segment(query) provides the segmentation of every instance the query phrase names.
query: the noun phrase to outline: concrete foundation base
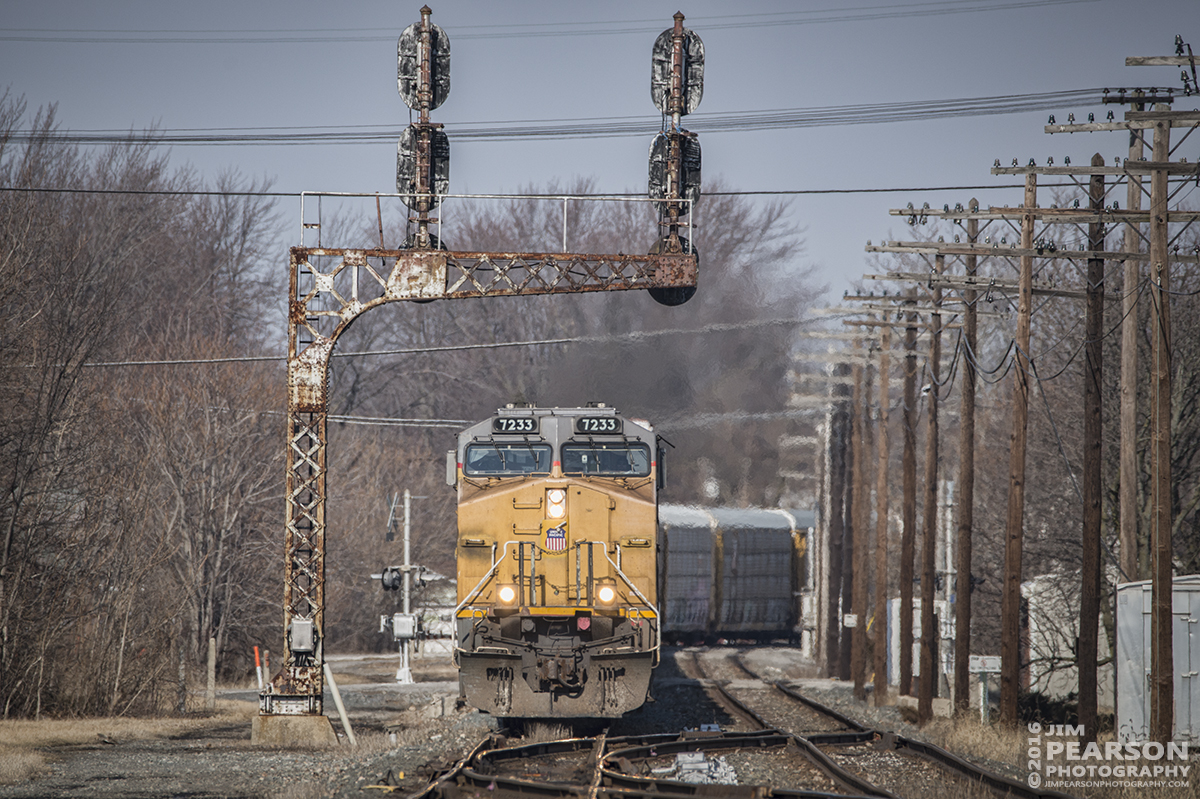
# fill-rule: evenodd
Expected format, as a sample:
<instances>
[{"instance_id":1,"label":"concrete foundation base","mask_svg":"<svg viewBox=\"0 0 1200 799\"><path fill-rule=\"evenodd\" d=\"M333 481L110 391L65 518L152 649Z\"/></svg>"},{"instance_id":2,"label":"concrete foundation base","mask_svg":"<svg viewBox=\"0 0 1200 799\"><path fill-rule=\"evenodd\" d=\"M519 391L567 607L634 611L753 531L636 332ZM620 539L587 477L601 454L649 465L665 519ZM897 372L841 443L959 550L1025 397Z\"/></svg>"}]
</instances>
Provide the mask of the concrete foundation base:
<instances>
[{"instance_id":1,"label":"concrete foundation base","mask_svg":"<svg viewBox=\"0 0 1200 799\"><path fill-rule=\"evenodd\" d=\"M300 746L319 747L339 744L330 719L323 715L257 715L253 717L251 743L255 745L280 746Z\"/></svg>"},{"instance_id":2,"label":"concrete foundation base","mask_svg":"<svg viewBox=\"0 0 1200 799\"><path fill-rule=\"evenodd\" d=\"M932 699L932 712L935 717L951 718L953 715L953 710L951 700L947 698L936 697ZM918 710L918 697L902 695L897 698L896 704L903 708L908 708L915 712Z\"/></svg>"}]
</instances>

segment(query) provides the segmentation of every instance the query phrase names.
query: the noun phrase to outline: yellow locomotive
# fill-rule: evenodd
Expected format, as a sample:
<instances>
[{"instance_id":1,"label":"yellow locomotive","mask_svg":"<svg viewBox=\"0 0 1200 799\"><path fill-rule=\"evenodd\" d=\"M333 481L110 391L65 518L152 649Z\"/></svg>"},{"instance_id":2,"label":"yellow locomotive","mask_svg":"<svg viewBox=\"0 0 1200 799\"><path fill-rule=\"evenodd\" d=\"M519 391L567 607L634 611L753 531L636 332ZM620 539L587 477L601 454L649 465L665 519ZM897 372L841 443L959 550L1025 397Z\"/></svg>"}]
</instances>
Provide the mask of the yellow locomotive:
<instances>
[{"instance_id":1,"label":"yellow locomotive","mask_svg":"<svg viewBox=\"0 0 1200 799\"><path fill-rule=\"evenodd\" d=\"M461 433L447 471L447 482L457 487L458 507L456 640L454 652L463 698L475 708L503 717L616 717L645 703L652 670L657 664L661 642L656 580L657 512L661 451L650 423L624 417L613 408L594 403L582 408L544 408L510 405Z\"/></svg>"}]
</instances>

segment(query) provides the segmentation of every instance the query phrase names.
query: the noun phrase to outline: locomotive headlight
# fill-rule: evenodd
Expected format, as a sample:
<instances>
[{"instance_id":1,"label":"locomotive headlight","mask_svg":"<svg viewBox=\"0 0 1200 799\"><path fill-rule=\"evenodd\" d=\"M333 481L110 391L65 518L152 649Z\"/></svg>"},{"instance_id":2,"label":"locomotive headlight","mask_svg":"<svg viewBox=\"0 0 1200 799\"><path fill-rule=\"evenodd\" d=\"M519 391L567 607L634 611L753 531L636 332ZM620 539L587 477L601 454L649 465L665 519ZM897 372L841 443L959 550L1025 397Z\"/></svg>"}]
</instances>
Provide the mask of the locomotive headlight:
<instances>
[{"instance_id":1,"label":"locomotive headlight","mask_svg":"<svg viewBox=\"0 0 1200 799\"><path fill-rule=\"evenodd\" d=\"M547 490L547 514L550 519L562 519L566 514L566 493L565 489L553 488Z\"/></svg>"},{"instance_id":2,"label":"locomotive headlight","mask_svg":"<svg viewBox=\"0 0 1200 799\"><path fill-rule=\"evenodd\" d=\"M498 597L501 603L507 605L513 604L516 598L516 591L514 587L510 585L502 585L498 591Z\"/></svg>"},{"instance_id":3,"label":"locomotive headlight","mask_svg":"<svg viewBox=\"0 0 1200 799\"><path fill-rule=\"evenodd\" d=\"M613 586L605 584L600 586L597 591L597 598L600 604L609 605L616 599L616 592Z\"/></svg>"}]
</instances>

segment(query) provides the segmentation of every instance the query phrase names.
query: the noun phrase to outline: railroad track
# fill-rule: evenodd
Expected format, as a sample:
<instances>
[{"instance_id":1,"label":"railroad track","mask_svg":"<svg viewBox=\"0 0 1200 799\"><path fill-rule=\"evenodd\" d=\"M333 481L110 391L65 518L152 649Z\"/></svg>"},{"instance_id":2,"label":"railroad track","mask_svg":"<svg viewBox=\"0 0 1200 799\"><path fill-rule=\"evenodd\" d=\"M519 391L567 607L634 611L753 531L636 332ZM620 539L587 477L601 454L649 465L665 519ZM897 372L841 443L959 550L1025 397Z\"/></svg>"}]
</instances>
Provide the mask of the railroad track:
<instances>
[{"instance_id":1,"label":"railroad track","mask_svg":"<svg viewBox=\"0 0 1200 799\"><path fill-rule=\"evenodd\" d=\"M683 797L775 797L909 799L930 795L987 799L998 795L1029 799L1071 799L1064 793L1037 790L982 769L935 746L868 728L782 683L759 680L732 650L682 650L676 660L685 681L695 681L694 696L703 701L700 690L723 708L727 728L610 737L608 728L594 737L576 737L538 743L513 743L501 736L488 737L412 799L435 799L561 797L573 799L641 799Z\"/></svg>"},{"instance_id":2,"label":"railroad track","mask_svg":"<svg viewBox=\"0 0 1200 799\"><path fill-rule=\"evenodd\" d=\"M1071 799L1068 794L1035 788L981 767L939 747L892 733L870 729L781 681L765 682L746 666L737 650L723 650L706 659L693 649L691 671L728 700L731 710L744 718L756 718L761 726L792 733L827 755L839 767L861 779L881 795L920 796L935 794L985 798L1000 796L1024 799ZM710 678L710 669L721 674L725 679ZM777 701L780 696L787 698L783 704Z\"/></svg>"},{"instance_id":3,"label":"railroad track","mask_svg":"<svg viewBox=\"0 0 1200 799\"><path fill-rule=\"evenodd\" d=\"M413 799L463 799L487 796L491 799L527 799L531 797L561 797L565 799L640 799L700 796L757 799L766 796L801 799L877 799L888 794L863 794L836 783L808 763L808 755L794 737L771 729L749 732L663 734L612 738L602 736L511 746L485 741ZM745 770L756 758L768 757L796 767L787 787L764 789L761 784L700 784L688 782L679 765L719 764Z\"/></svg>"}]
</instances>

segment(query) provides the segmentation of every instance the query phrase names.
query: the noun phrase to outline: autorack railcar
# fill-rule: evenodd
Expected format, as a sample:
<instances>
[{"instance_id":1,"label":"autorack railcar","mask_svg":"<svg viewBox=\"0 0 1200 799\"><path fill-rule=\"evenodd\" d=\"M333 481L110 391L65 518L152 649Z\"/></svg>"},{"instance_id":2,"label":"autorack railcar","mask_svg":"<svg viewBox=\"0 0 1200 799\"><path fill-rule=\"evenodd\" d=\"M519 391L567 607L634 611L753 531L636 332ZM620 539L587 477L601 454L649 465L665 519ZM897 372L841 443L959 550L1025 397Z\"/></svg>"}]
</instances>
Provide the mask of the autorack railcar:
<instances>
[{"instance_id":1,"label":"autorack railcar","mask_svg":"<svg viewBox=\"0 0 1200 799\"><path fill-rule=\"evenodd\" d=\"M660 572L659 589L664 636L670 641L688 642L726 640L750 641L799 640L803 630L804 614L803 600L808 581L807 552L809 533L815 523L814 511L801 509L706 507L663 504L659 509Z\"/></svg>"}]
</instances>

